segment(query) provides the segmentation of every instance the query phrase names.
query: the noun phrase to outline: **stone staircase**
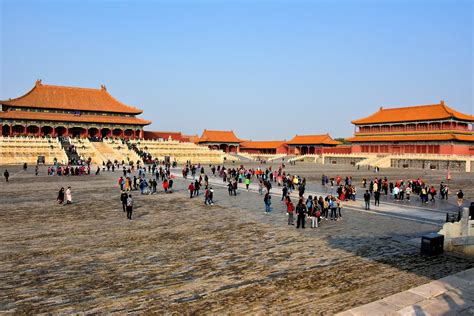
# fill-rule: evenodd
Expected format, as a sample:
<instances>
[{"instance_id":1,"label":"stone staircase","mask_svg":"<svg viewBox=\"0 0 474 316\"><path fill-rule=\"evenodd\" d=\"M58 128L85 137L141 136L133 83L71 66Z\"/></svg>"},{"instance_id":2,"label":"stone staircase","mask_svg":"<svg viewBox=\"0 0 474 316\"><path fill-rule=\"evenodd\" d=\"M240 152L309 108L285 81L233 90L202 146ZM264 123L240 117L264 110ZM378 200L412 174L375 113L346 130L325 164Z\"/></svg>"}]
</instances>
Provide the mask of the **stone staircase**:
<instances>
[{"instance_id":1,"label":"stone staircase","mask_svg":"<svg viewBox=\"0 0 474 316\"><path fill-rule=\"evenodd\" d=\"M256 159L250 156L245 154L246 153L227 153L228 156L232 157L232 160L243 162L252 162L256 160ZM229 158L226 159L229 160Z\"/></svg>"},{"instance_id":2,"label":"stone staircase","mask_svg":"<svg viewBox=\"0 0 474 316\"><path fill-rule=\"evenodd\" d=\"M61 145L66 154L69 163L74 164L80 159L80 157L76 151L75 148L75 146L71 144L69 138L67 137L61 137L60 140Z\"/></svg>"},{"instance_id":3,"label":"stone staircase","mask_svg":"<svg viewBox=\"0 0 474 316\"><path fill-rule=\"evenodd\" d=\"M124 158L121 154L119 154L110 146L106 143L102 142L91 142L92 146L103 156L105 162L109 161L113 162L117 161L120 162L125 159Z\"/></svg>"}]
</instances>

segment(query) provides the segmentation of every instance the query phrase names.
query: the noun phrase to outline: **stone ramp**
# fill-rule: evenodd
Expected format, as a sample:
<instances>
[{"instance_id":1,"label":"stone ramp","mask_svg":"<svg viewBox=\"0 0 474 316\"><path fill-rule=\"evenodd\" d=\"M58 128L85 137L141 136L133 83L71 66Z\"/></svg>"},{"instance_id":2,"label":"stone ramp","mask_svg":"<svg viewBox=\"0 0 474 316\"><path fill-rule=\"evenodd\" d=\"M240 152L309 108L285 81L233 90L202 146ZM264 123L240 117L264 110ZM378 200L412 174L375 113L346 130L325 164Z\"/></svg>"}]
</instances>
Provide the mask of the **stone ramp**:
<instances>
[{"instance_id":1,"label":"stone ramp","mask_svg":"<svg viewBox=\"0 0 474 316\"><path fill-rule=\"evenodd\" d=\"M437 280L385 298L371 303L354 308L336 315L342 316L375 315L474 315L474 267L462 272Z\"/></svg>"}]
</instances>

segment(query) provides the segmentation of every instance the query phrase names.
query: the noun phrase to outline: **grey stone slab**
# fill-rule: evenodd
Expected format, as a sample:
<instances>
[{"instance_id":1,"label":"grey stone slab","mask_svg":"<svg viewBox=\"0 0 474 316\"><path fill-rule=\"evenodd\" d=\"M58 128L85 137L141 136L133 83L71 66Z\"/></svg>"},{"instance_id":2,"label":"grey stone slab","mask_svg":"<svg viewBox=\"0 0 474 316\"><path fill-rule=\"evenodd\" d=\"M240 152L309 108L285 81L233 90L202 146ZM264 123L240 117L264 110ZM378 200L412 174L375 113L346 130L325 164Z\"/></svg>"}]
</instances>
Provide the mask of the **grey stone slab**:
<instances>
[{"instance_id":1,"label":"grey stone slab","mask_svg":"<svg viewBox=\"0 0 474 316\"><path fill-rule=\"evenodd\" d=\"M440 295L446 292L448 290L444 287L439 285L432 282L431 283L425 284L409 290L409 292L416 294L429 299L430 298Z\"/></svg>"},{"instance_id":2,"label":"grey stone slab","mask_svg":"<svg viewBox=\"0 0 474 316\"><path fill-rule=\"evenodd\" d=\"M393 315L397 315L397 313L398 307L396 306L380 300L375 302L371 303L355 308L349 311L355 316L378 315L385 315L389 316Z\"/></svg>"},{"instance_id":3,"label":"grey stone slab","mask_svg":"<svg viewBox=\"0 0 474 316\"><path fill-rule=\"evenodd\" d=\"M413 305L425 299L426 298L417 294L406 291L387 297L382 300L384 301L399 308L402 308L411 305Z\"/></svg>"}]
</instances>

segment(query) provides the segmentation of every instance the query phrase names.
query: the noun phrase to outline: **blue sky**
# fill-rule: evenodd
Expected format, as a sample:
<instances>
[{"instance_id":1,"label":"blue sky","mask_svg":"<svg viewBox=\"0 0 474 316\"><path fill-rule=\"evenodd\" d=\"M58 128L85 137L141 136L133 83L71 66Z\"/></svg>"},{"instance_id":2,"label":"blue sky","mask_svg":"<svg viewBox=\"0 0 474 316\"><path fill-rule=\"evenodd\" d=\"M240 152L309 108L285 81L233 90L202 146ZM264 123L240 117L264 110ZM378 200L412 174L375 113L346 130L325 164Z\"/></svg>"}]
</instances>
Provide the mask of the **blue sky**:
<instances>
[{"instance_id":1,"label":"blue sky","mask_svg":"<svg viewBox=\"0 0 474 316\"><path fill-rule=\"evenodd\" d=\"M297 134L316 134L329 132L333 137L349 137L353 132L351 120L369 115L380 107L404 106L435 103L444 100L451 106L465 113L473 114L473 2L469 0L422 1L192 1L15 1L1 0L0 99L17 97L27 92L39 77L47 84L89 87L99 87L104 84L113 96L125 103L143 109L143 117L154 121L148 130L181 131L187 134L200 134L203 129L233 129L239 137L249 139L288 139Z\"/></svg>"}]
</instances>

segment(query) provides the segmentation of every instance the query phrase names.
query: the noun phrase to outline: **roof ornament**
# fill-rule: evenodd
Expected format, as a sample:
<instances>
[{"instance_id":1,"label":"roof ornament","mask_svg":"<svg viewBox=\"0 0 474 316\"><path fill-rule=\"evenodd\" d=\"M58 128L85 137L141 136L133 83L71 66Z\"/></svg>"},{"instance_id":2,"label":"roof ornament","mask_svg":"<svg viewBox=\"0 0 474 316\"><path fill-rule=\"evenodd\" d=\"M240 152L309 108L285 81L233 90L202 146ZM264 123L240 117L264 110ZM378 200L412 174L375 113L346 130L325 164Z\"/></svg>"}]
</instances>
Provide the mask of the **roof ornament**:
<instances>
[{"instance_id":1,"label":"roof ornament","mask_svg":"<svg viewBox=\"0 0 474 316\"><path fill-rule=\"evenodd\" d=\"M444 106L445 105L445 101L443 99L442 101L441 99L440 104Z\"/></svg>"},{"instance_id":2,"label":"roof ornament","mask_svg":"<svg viewBox=\"0 0 474 316\"><path fill-rule=\"evenodd\" d=\"M103 84L101 84L101 90L106 91L107 90L105 85Z\"/></svg>"},{"instance_id":3,"label":"roof ornament","mask_svg":"<svg viewBox=\"0 0 474 316\"><path fill-rule=\"evenodd\" d=\"M383 110L383 106L380 106L380 110L379 108L380 111Z\"/></svg>"},{"instance_id":4,"label":"roof ornament","mask_svg":"<svg viewBox=\"0 0 474 316\"><path fill-rule=\"evenodd\" d=\"M41 86L42 84L42 80L41 79L37 79L35 85L36 86Z\"/></svg>"}]
</instances>

